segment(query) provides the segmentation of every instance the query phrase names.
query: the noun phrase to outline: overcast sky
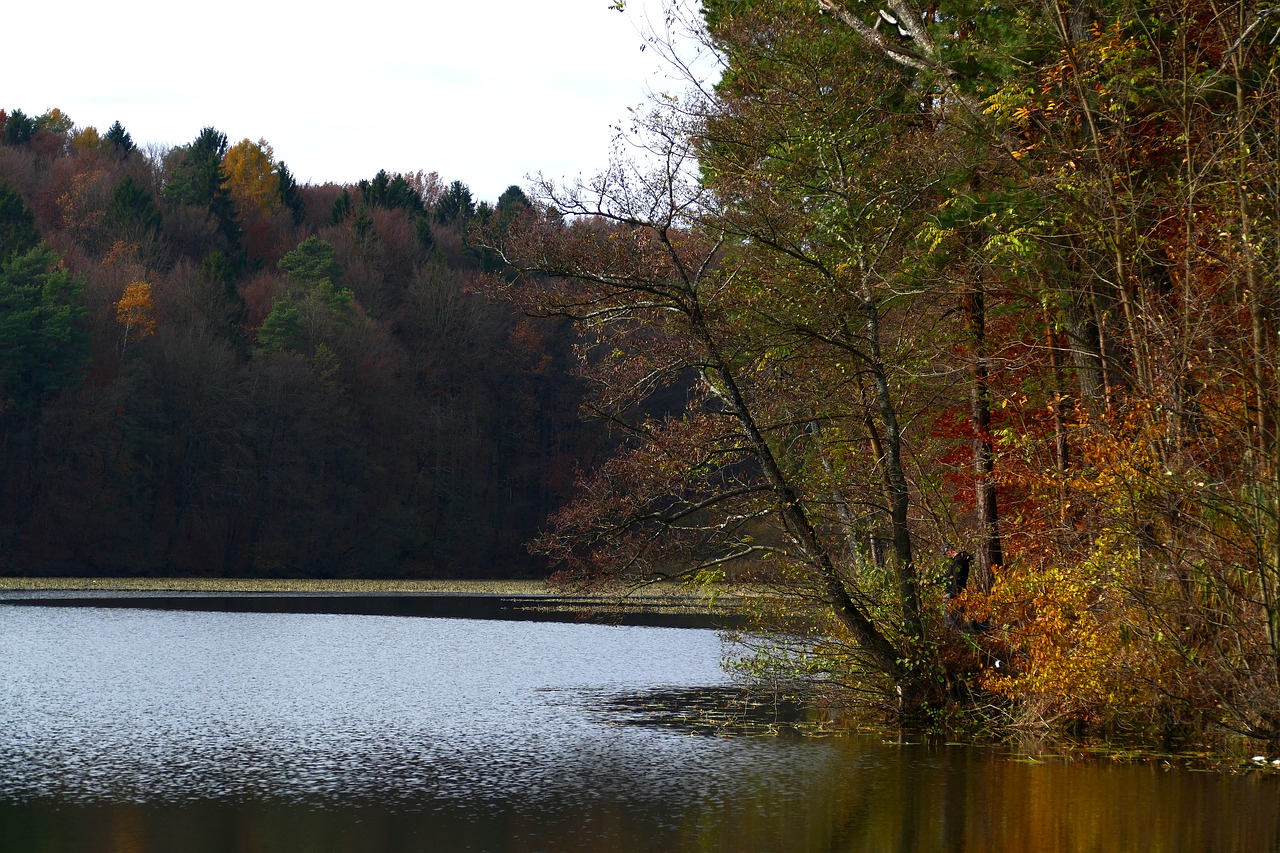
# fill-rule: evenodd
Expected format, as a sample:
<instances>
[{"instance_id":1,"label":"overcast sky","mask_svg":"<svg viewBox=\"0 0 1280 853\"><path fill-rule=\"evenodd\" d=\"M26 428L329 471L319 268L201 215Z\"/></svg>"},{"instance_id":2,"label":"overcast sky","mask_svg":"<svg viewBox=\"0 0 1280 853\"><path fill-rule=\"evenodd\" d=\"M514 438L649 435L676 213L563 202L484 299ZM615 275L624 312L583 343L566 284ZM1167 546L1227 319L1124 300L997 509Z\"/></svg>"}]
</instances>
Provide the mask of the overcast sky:
<instances>
[{"instance_id":1,"label":"overcast sky","mask_svg":"<svg viewBox=\"0 0 1280 853\"><path fill-rule=\"evenodd\" d=\"M279 0L228 0L206 4L174 3L170 0L17 2L4 9L6 40L0 52L0 107L38 115L56 105L79 126L95 126L102 132L119 119L137 143L187 144L209 124L226 133L232 144L244 138L266 139L300 182L353 182L378 172L438 171L444 180L463 179L478 199L495 200L504 188L540 171L554 178L594 174L606 165L613 127L651 91L677 90L652 49L643 51L639 27L646 14L660 19L660 0L630 0L625 14L611 9L609 0L419 0L354 0L340 4Z\"/></svg>"}]
</instances>

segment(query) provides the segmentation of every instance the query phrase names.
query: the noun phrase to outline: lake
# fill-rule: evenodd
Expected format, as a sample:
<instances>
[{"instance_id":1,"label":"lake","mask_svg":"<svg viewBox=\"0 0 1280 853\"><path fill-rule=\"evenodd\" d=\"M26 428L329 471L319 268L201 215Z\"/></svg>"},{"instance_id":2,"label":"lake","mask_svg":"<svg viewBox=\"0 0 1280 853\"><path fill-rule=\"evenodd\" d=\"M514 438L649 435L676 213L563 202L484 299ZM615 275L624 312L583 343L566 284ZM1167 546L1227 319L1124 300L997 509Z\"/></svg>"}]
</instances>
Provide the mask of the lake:
<instances>
[{"instance_id":1,"label":"lake","mask_svg":"<svg viewBox=\"0 0 1280 853\"><path fill-rule=\"evenodd\" d=\"M887 743L867 736L822 738L706 736L678 726L637 725L635 710L649 696L684 690L733 697L718 635L710 630L509 621L321 614L188 612L0 605L0 852L125 851L773 851L1129 851L1280 851L1280 778L1261 774L1224 775L1111 763L1024 763L991 749Z\"/></svg>"}]
</instances>

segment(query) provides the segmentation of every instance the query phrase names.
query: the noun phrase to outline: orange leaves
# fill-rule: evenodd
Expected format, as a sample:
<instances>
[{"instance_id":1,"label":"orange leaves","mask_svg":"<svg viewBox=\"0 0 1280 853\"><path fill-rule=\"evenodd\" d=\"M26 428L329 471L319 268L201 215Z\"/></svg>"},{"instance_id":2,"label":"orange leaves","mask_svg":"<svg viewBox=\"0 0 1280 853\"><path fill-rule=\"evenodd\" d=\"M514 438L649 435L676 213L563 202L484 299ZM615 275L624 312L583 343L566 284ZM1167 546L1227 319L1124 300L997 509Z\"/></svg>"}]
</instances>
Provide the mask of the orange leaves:
<instances>
[{"instance_id":1,"label":"orange leaves","mask_svg":"<svg viewBox=\"0 0 1280 853\"><path fill-rule=\"evenodd\" d=\"M105 219L105 207L108 194L107 185L109 180L106 172L100 168L73 174L69 189L57 198L56 202L63 224L67 231L81 241L90 243L99 232Z\"/></svg>"},{"instance_id":2,"label":"orange leaves","mask_svg":"<svg viewBox=\"0 0 1280 853\"><path fill-rule=\"evenodd\" d=\"M142 281L136 281L127 285L121 298L115 303L116 319L124 328L124 341L122 345L122 351L126 348L130 337L137 339L144 338L154 333L156 326L154 302L151 285Z\"/></svg>"},{"instance_id":3,"label":"orange leaves","mask_svg":"<svg viewBox=\"0 0 1280 853\"><path fill-rule=\"evenodd\" d=\"M987 603L994 618L1007 624L1006 643L1017 652L1011 666L987 672L983 686L1010 697L1031 700L1034 708L1093 721L1115 721L1140 713L1155 702L1168 656L1154 639L1140 603L1129 591L1139 586L1141 566L1138 550L1130 537L1115 532L1101 535L1093 553L1079 563L1064 555L1046 565L1035 566L1025 563L1002 573Z\"/></svg>"},{"instance_id":4,"label":"orange leaves","mask_svg":"<svg viewBox=\"0 0 1280 853\"><path fill-rule=\"evenodd\" d=\"M139 244L122 241L116 241L104 256L100 264L104 269L123 263L135 263L139 248Z\"/></svg>"},{"instance_id":5,"label":"orange leaves","mask_svg":"<svg viewBox=\"0 0 1280 853\"><path fill-rule=\"evenodd\" d=\"M1062 471L1036 465L1035 457L1006 453L1004 484L1027 492L1027 506L1060 506L1060 512L1010 518L1008 560L989 597L971 596L965 603L970 616L998 627L992 637L993 652L1010 663L984 674L983 687L1017 700L1026 721L1044 725L1063 719L1137 727L1171 725L1213 708L1222 696L1244 689L1250 677L1239 651L1240 637L1260 638L1262 623L1251 601L1259 598L1259 573L1250 567L1246 474L1239 467L1245 456L1233 431L1243 395L1207 389L1180 409L1130 392L1107 413L1078 409L1066 425L1072 450L1070 467Z\"/></svg>"}]
</instances>

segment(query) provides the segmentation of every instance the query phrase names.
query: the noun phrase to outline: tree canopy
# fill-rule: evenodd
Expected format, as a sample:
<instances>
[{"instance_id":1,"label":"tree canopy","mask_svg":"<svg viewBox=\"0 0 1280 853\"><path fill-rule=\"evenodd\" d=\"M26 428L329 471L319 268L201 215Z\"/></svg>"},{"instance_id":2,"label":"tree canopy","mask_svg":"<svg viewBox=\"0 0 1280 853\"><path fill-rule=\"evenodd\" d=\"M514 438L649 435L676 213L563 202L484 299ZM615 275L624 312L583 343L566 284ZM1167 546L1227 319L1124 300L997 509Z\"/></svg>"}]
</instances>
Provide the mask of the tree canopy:
<instances>
[{"instance_id":1,"label":"tree canopy","mask_svg":"<svg viewBox=\"0 0 1280 853\"><path fill-rule=\"evenodd\" d=\"M597 411L626 433L625 450L585 478L582 492L540 542L574 577L733 576L766 582L784 604L761 620L776 636L756 661L918 718L945 719L958 708L992 707L1027 726L1062 720L1171 733L1213 724L1265 740L1280 737L1280 577L1275 304L1267 284L1276 253L1274 123L1280 104L1268 9L1256 4L1006 4L756 0L704 4L692 30L725 64L718 83L659 99L629 137L639 156L579 185L540 187L535 210L491 239L526 276L492 283L531 312L568 316L598 344L580 349ZM682 387L688 404L665 409L657 402Z\"/></svg>"},{"instance_id":2,"label":"tree canopy","mask_svg":"<svg viewBox=\"0 0 1280 853\"><path fill-rule=\"evenodd\" d=\"M234 143L210 126L185 146L138 148L119 121L102 136L53 110L38 118L1 112L0 155L0 572L12 574L188 574L238 576L492 577L546 574L545 562L525 548L551 510L564 504L578 467L588 463L601 439L595 429L577 422L578 380L568 373L572 336L561 323L534 323L471 290L476 255L466 218L435 221L442 182L435 174L380 172L370 180L342 185L299 184L266 141Z\"/></svg>"}]
</instances>

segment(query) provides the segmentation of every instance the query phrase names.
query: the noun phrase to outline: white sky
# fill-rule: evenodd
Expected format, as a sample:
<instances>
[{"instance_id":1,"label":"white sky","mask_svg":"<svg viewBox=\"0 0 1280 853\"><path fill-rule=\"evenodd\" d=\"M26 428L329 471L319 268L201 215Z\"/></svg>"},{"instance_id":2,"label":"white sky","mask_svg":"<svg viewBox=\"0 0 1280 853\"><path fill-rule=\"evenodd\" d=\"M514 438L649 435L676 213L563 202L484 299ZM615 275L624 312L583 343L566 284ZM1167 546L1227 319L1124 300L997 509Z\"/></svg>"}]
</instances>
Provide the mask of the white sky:
<instances>
[{"instance_id":1,"label":"white sky","mask_svg":"<svg viewBox=\"0 0 1280 853\"><path fill-rule=\"evenodd\" d=\"M191 4L166 0L132 0L128 2L15 0L4 10L5 45L0 51L0 108L38 115L56 105L79 126L95 126L102 132L119 119L137 144L185 145L209 124L226 133L230 141L265 138L300 182L353 182L378 172L438 171L445 181L464 180L477 200L494 201L509 184L527 185L526 176L540 171L553 178L595 174L606 166L614 127L651 91L680 91L651 49L642 52L638 25L647 13L661 25L660 0L630 0L625 14L611 10L609 0L418 0L353 0L341 4L298 0L227 0L214 4Z\"/></svg>"}]
</instances>

